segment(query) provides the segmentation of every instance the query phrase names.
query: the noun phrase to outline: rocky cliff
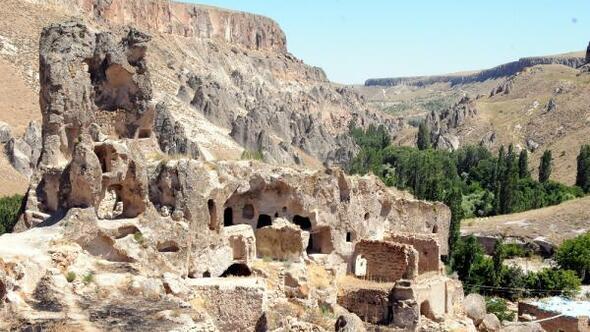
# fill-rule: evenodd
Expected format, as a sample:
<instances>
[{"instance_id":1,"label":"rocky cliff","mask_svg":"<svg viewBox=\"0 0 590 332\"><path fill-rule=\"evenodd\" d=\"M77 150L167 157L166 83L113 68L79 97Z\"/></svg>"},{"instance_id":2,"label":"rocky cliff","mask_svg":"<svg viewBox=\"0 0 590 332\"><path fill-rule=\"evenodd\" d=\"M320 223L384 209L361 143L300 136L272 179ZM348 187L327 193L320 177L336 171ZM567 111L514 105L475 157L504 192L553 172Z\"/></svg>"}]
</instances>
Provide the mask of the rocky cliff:
<instances>
[{"instance_id":1,"label":"rocky cliff","mask_svg":"<svg viewBox=\"0 0 590 332\"><path fill-rule=\"evenodd\" d=\"M368 79L365 83L366 86L386 86L407 85L420 87L437 83L449 83L452 85L465 84L477 82L483 82L487 80L508 77L517 73L526 68L532 67L536 65L559 64L574 68L583 65L586 61L583 56L545 56L543 57L527 57L491 68L473 73L463 75L459 74L449 75L424 76L406 77L384 78Z\"/></svg>"},{"instance_id":2,"label":"rocky cliff","mask_svg":"<svg viewBox=\"0 0 590 332\"><path fill-rule=\"evenodd\" d=\"M34 172L16 233L0 236L0 330L18 329L96 331L104 330L285 331L346 331L345 326L363 332L363 322L351 312L362 304L337 299L340 277L362 290L377 283L391 292L392 285L369 274L370 283L361 277L363 259L371 271L383 262L396 267L394 272L383 269L389 280L405 278L403 285L417 294L388 300L390 309L411 306L409 325L421 322L419 300L434 303L428 314L437 316L440 322L460 314L461 284L443 275L440 255L446 255L450 213L446 205L415 200L408 194L386 187L376 176L347 176L341 169L303 170L251 161L205 161L161 152L162 141L155 131L158 106L154 100L150 59L152 36L131 27L98 31L79 21L70 21L43 28L40 41L40 92L42 120L42 156ZM356 244L368 241L397 255L381 256L379 252L355 253ZM431 269L418 278L418 265ZM409 233L422 235L417 243ZM406 324L388 319L384 324ZM320 314L327 309L334 315Z\"/></svg>"},{"instance_id":3,"label":"rocky cliff","mask_svg":"<svg viewBox=\"0 0 590 332\"><path fill-rule=\"evenodd\" d=\"M208 6L167 1L155 0L37 0L31 2L59 7L73 14L80 14L98 22L116 25L132 25L143 30L199 39L211 39L217 41L236 44L252 49L256 49L283 52L287 51L285 35L277 23L265 17L248 13L234 11Z\"/></svg>"},{"instance_id":4,"label":"rocky cliff","mask_svg":"<svg viewBox=\"0 0 590 332\"><path fill-rule=\"evenodd\" d=\"M265 17L206 6L176 3L162 0L107 1L97 0L39 0L23 2L8 0L3 15L8 16L13 12L24 13L0 27L0 35L4 34L7 42L15 45L15 52L0 55L13 63L24 75L29 86L36 90L37 65L33 57L37 36L43 25L71 16L79 17L92 27L108 26L114 30L130 24L152 34L152 52L148 56L153 68L151 77L154 97L156 126L154 130L162 149L171 154L188 155L206 160L234 160L253 155L271 163L320 167L333 164L342 165L352 158L357 148L348 135L348 124L354 120L359 127L381 122L394 133L399 126L395 120L371 109L356 92L330 83L321 69L307 65L287 51L285 35L276 22ZM15 160L8 151L10 160Z\"/></svg>"},{"instance_id":5,"label":"rocky cliff","mask_svg":"<svg viewBox=\"0 0 590 332\"><path fill-rule=\"evenodd\" d=\"M460 144L459 138L454 134L454 130L459 127L465 125L468 120L476 116L477 112L475 100L465 95L461 100L451 107L439 112L433 111L428 114L424 120L430 130L431 138L434 147L438 149L451 150L455 150L459 148Z\"/></svg>"}]
</instances>

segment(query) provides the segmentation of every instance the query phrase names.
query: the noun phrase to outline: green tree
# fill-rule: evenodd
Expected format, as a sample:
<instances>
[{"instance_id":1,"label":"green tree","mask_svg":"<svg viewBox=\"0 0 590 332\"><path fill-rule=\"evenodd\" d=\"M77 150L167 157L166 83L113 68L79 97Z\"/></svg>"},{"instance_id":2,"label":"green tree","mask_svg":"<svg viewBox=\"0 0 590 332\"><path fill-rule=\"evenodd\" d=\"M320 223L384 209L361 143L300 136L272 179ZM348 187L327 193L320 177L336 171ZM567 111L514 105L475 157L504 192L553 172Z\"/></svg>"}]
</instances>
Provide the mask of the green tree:
<instances>
[{"instance_id":1,"label":"green tree","mask_svg":"<svg viewBox=\"0 0 590 332\"><path fill-rule=\"evenodd\" d=\"M23 199L23 195L14 195L12 196L4 197L0 198L0 235L4 233L11 232L13 228L17 221L20 212Z\"/></svg>"},{"instance_id":2,"label":"green tree","mask_svg":"<svg viewBox=\"0 0 590 332\"><path fill-rule=\"evenodd\" d=\"M464 214L462 206L462 194L460 188L454 187L451 191L447 198L446 203L449 207L451 211L451 220L449 230L448 244L449 248L449 256L447 257L452 257L453 252L457 244L460 239L460 223L463 218Z\"/></svg>"},{"instance_id":3,"label":"green tree","mask_svg":"<svg viewBox=\"0 0 590 332\"><path fill-rule=\"evenodd\" d=\"M506 176L505 167L506 169L505 158L506 158L504 146L502 145L498 152L498 157L495 169L493 183L494 196L495 200L494 205L496 215L502 213L502 195L501 189L504 182L505 184L505 174Z\"/></svg>"},{"instance_id":4,"label":"green tree","mask_svg":"<svg viewBox=\"0 0 590 332\"><path fill-rule=\"evenodd\" d=\"M503 244L501 240L496 240L494 248L493 256L492 257L494 269L494 276L493 280L494 282L494 286L499 286L500 281L503 267L503 261L505 257L505 252Z\"/></svg>"},{"instance_id":5,"label":"green tree","mask_svg":"<svg viewBox=\"0 0 590 332\"><path fill-rule=\"evenodd\" d=\"M590 193L590 145L584 145L580 147L580 152L577 158L577 168L576 185L582 189L586 193Z\"/></svg>"},{"instance_id":6,"label":"green tree","mask_svg":"<svg viewBox=\"0 0 590 332\"><path fill-rule=\"evenodd\" d=\"M528 153L526 149L522 149L519 155L518 165L519 171L519 178L523 179L524 178L529 178L530 176L530 172L528 168Z\"/></svg>"},{"instance_id":7,"label":"green tree","mask_svg":"<svg viewBox=\"0 0 590 332\"><path fill-rule=\"evenodd\" d=\"M431 141L430 130L426 121L422 121L419 126L417 137L417 146L419 150L426 150L430 148L431 146Z\"/></svg>"},{"instance_id":8,"label":"green tree","mask_svg":"<svg viewBox=\"0 0 590 332\"><path fill-rule=\"evenodd\" d=\"M559 295L572 296L579 290L581 284L580 280L574 271L561 269L550 268L546 268L536 273L529 273L525 278L525 283L524 287L528 290L525 294L526 297L543 297Z\"/></svg>"},{"instance_id":9,"label":"green tree","mask_svg":"<svg viewBox=\"0 0 590 332\"><path fill-rule=\"evenodd\" d=\"M484 253L483 249L479 244L474 236L470 236L457 242L456 246L452 254L451 265L453 270L457 271L458 275L461 280L467 280L471 274L471 267L480 262L484 257Z\"/></svg>"},{"instance_id":10,"label":"green tree","mask_svg":"<svg viewBox=\"0 0 590 332\"><path fill-rule=\"evenodd\" d=\"M539 182L544 183L548 181L550 177L552 170L552 155L550 150L545 150L545 151L542 156L539 169Z\"/></svg>"},{"instance_id":11,"label":"green tree","mask_svg":"<svg viewBox=\"0 0 590 332\"><path fill-rule=\"evenodd\" d=\"M580 235L573 239L566 240L558 249L555 255L555 259L561 268L575 271L580 278L585 281L590 281L590 232Z\"/></svg>"},{"instance_id":12,"label":"green tree","mask_svg":"<svg viewBox=\"0 0 590 332\"><path fill-rule=\"evenodd\" d=\"M509 147L508 152L504 160L503 173L501 176L499 183L500 189L499 188L500 213L503 214L511 213L516 200L516 194L518 178L518 171L516 157L512 143Z\"/></svg>"}]
</instances>

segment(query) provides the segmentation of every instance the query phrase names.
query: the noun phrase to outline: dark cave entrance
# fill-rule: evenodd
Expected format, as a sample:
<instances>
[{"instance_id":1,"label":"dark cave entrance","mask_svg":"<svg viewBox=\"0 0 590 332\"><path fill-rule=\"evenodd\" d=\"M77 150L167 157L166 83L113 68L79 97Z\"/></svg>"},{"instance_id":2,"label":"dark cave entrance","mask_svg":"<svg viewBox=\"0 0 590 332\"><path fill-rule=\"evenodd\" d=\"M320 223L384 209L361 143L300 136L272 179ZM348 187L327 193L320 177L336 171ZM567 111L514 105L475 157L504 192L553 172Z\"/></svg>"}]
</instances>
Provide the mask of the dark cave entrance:
<instances>
[{"instance_id":1,"label":"dark cave entrance","mask_svg":"<svg viewBox=\"0 0 590 332\"><path fill-rule=\"evenodd\" d=\"M292 222L299 226L302 230L310 230L312 226L310 219L307 217L303 217L299 215L295 215Z\"/></svg>"},{"instance_id":2,"label":"dark cave entrance","mask_svg":"<svg viewBox=\"0 0 590 332\"><path fill-rule=\"evenodd\" d=\"M260 214L258 219L256 228L260 228L273 225L272 224L272 219L269 215L265 214Z\"/></svg>"},{"instance_id":3,"label":"dark cave entrance","mask_svg":"<svg viewBox=\"0 0 590 332\"><path fill-rule=\"evenodd\" d=\"M246 277L251 276L252 273L250 269L246 264L240 263L235 263L231 265L222 273L221 277L238 276L244 276Z\"/></svg>"},{"instance_id":4,"label":"dark cave entrance","mask_svg":"<svg viewBox=\"0 0 590 332\"><path fill-rule=\"evenodd\" d=\"M233 209L230 207L224 209L224 227L232 226L233 224Z\"/></svg>"}]
</instances>

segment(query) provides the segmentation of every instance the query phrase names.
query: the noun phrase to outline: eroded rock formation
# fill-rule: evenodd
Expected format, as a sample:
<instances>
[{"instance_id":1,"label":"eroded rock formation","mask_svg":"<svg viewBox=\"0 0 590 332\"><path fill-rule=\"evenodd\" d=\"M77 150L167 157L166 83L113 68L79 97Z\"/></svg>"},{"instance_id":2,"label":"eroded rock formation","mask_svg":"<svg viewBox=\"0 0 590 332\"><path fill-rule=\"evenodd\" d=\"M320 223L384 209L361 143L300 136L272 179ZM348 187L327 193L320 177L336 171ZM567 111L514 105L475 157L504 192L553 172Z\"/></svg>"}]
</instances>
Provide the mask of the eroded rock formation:
<instances>
[{"instance_id":1,"label":"eroded rock formation","mask_svg":"<svg viewBox=\"0 0 590 332\"><path fill-rule=\"evenodd\" d=\"M24 212L14 233L0 237L0 329L70 327L81 330L138 329L164 330L188 328L200 331L265 330L338 328L359 325L353 313L358 302L340 307L337 299L338 277L355 278L355 271L364 258L367 278L374 278L377 261L387 260L383 266L397 269L398 256L383 257L368 244L398 250L409 268L399 273L382 268L383 281L408 283L416 297L405 295L385 304L385 311L412 303L412 324L420 322L420 315L454 315L454 301L462 296L460 291L453 293L443 305L435 304L442 291L461 289L453 281L441 275L439 255L446 255L450 210L442 204L422 202L386 186L375 176L348 176L338 168L307 171L252 161L206 161L164 154L160 147L180 146L178 140L168 140L166 145L154 132L154 125L175 127L158 120L153 102L147 58L149 36L132 28L98 33L77 21L49 26L41 36L41 92L43 123L43 152L28 192ZM310 313L331 310L335 318L323 320L297 316L300 310ZM432 303L432 309L417 307L415 303ZM423 237L407 237L406 233L421 233ZM362 277L354 285L366 287Z\"/></svg>"},{"instance_id":2,"label":"eroded rock formation","mask_svg":"<svg viewBox=\"0 0 590 332\"><path fill-rule=\"evenodd\" d=\"M29 124L23 136L21 137L10 137L7 141L5 147L5 151L12 166L18 171L28 177L32 175L40 156L42 148L42 137L40 125L36 122L32 121Z\"/></svg>"},{"instance_id":3,"label":"eroded rock formation","mask_svg":"<svg viewBox=\"0 0 590 332\"><path fill-rule=\"evenodd\" d=\"M465 96L457 103L451 107L441 112L432 111L427 116L425 120L430 129L431 139L435 148L449 150L454 150L458 149L460 144L459 139L456 135L453 134L453 129L457 128L463 125L471 118L477 115L477 110L475 107L475 100L467 96Z\"/></svg>"},{"instance_id":4,"label":"eroded rock formation","mask_svg":"<svg viewBox=\"0 0 590 332\"><path fill-rule=\"evenodd\" d=\"M243 155L256 154L267 162L319 168L325 165L345 165L357 151L357 145L347 136L351 122L361 127L383 124L394 134L400 126L399 121L368 107L364 100L351 89L330 83L322 69L307 65L287 51L285 35L277 23L266 17L207 6L179 3L161 0L106 1L98 0L35 0L33 5L35 12L50 8L64 14L83 18L95 26L107 26L118 30L123 24L131 24L153 35L151 56L154 100L157 104L155 133L164 152L209 160L239 160ZM36 50L23 49L17 62L29 61L22 64L23 69L36 71L32 59L26 58Z\"/></svg>"}]
</instances>

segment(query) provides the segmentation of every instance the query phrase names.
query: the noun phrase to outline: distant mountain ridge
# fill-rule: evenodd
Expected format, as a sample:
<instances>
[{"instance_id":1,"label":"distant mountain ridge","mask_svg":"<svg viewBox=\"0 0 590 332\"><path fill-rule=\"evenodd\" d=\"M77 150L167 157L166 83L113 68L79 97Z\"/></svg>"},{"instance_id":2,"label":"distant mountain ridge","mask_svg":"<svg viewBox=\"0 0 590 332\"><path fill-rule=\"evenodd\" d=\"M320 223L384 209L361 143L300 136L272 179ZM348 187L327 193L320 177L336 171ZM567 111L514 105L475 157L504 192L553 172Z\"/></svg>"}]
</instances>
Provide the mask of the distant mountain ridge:
<instances>
[{"instance_id":1,"label":"distant mountain ridge","mask_svg":"<svg viewBox=\"0 0 590 332\"><path fill-rule=\"evenodd\" d=\"M537 65L559 64L575 68L583 65L586 61L584 52L577 52L551 56L524 57L516 61L506 63L492 68L466 74L455 74L424 76L403 77L383 78L374 78L366 80L365 86L392 86L403 85L416 86L420 87L437 83L449 83L452 85L464 84L476 82L481 82L492 79L511 76L523 70L523 69Z\"/></svg>"}]
</instances>

